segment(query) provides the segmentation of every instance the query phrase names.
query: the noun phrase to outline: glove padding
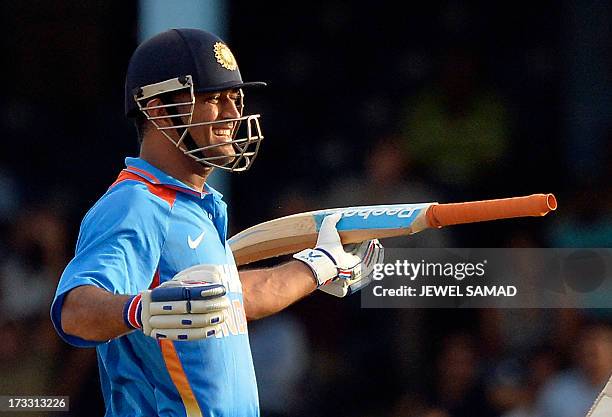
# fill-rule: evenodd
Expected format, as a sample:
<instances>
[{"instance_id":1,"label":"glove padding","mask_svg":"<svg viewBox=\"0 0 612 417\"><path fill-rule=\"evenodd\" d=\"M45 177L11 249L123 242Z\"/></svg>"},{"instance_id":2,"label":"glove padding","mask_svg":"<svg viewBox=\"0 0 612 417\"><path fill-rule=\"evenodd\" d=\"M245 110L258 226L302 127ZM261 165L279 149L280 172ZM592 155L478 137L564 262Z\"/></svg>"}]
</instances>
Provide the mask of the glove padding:
<instances>
[{"instance_id":1,"label":"glove padding","mask_svg":"<svg viewBox=\"0 0 612 417\"><path fill-rule=\"evenodd\" d=\"M336 226L341 217L341 213L334 213L323 220L319 233L315 249L306 249L297 253L293 257L303 262L310 267L316 279L318 288L322 289L326 288L328 293L339 297L343 297L352 292L356 292L371 281L370 276L375 264L383 261L384 251L382 246L376 239L364 242L352 252L346 252L342 245ZM362 259L368 262L363 263Z\"/></svg>"},{"instance_id":2,"label":"glove padding","mask_svg":"<svg viewBox=\"0 0 612 417\"><path fill-rule=\"evenodd\" d=\"M140 328L145 335L158 339L167 339L184 341L201 339L215 336L220 330L220 324L225 320L226 310L230 308L230 301L226 293L226 288L221 284L210 281L219 281L217 267L210 265L200 265L177 274L172 280L165 282L153 290L147 290L129 300L125 308L126 321L131 327Z\"/></svg>"},{"instance_id":3,"label":"glove padding","mask_svg":"<svg viewBox=\"0 0 612 417\"><path fill-rule=\"evenodd\" d=\"M360 258L361 260L360 264L353 268L351 277L345 278L340 273L338 279L333 280L327 284L319 287L320 290L337 297L343 297L359 291L372 282L373 270L375 264L384 262L384 248L377 238L363 242L355 247L350 253Z\"/></svg>"}]
</instances>

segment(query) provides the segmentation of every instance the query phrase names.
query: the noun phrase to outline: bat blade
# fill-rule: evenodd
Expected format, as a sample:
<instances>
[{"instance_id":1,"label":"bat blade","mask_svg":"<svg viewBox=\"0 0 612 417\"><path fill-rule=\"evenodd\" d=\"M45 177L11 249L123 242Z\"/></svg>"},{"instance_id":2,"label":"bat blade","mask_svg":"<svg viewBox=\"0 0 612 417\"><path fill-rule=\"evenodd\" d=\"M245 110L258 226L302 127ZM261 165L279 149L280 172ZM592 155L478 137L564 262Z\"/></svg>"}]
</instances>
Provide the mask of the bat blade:
<instances>
[{"instance_id":1,"label":"bat blade","mask_svg":"<svg viewBox=\"0 0 612 417\"><path fill-rule=\"evenodd\" d=\"M233 252L237 265L241 265L268 258L297 252L306 248L314 246L323 220L326 216L338 212L343 215L336 227L344 244L361 242L367 239L392 237L415 233L419 222L414 223L422 212L434 203L365 206L328 209L296 214L268 221L251 227L235 235L228 241ZM422 214L419 219L424 220Z\"/></svg>"},{"instance_id":2,"label":"bat blade","mask_svg":"<svg viewBox=\"0 0 612 417\"><path fill-rule=\"evenodd\" d=\"M612 375L604 388L597 398L595 402L589 411L586 417L608 417L612 415Z\"/></svg>"},{"instance_id":3,"label":"bat blade","mask_svg":"<svg viewBox=\"0 0 612 417\"><path fill-rule=\"evenodd\" d=\"M449 225L527 216L542 216L556 208L556 200L552 194L538 194L524 197L450 204L426 203L366 206L320 210L291 215L255 225L230 238L228 242L233 251L237 266L268 258L294 253L309 247L314 247L322 221L328 215L338 212L342 214L337 228L343 244L356 243L375 238L385 238L412 234L431 227L438 228Z\"/></svg>"}]
</instances>

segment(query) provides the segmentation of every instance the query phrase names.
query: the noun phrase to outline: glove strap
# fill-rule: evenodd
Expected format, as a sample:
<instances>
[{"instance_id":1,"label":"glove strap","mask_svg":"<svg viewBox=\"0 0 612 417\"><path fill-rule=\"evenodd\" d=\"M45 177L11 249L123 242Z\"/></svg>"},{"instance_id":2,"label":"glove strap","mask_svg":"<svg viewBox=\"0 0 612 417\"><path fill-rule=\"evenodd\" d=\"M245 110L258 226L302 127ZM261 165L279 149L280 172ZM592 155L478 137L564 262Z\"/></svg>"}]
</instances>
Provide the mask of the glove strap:
<instances>
[{"instance_id":1,"label":"glove strap","mask_svg":"<svg viewBox=\"0 0 612 417\"><path fill-rule=\"evenodd\" d=\"M315 277L317 283L317 287L324 285L335 278L338 274L338 270L334 258L326 251L319 248L313 249L305 249L293 255L294 258L303 262L311 269Z\"/></svg>"},{"instance_id":2,"label":"glove strap","mask_svg":"<svg viewBox=\"0 0 612 417\"><path fill-rule=\"evenodd\" d=\"M123 317L124 321L129 328L134 329L142 329L142 321L141 317L142 313L141 293L128 299L124 306L123 313Z\"/></svg>"}]
</instances>

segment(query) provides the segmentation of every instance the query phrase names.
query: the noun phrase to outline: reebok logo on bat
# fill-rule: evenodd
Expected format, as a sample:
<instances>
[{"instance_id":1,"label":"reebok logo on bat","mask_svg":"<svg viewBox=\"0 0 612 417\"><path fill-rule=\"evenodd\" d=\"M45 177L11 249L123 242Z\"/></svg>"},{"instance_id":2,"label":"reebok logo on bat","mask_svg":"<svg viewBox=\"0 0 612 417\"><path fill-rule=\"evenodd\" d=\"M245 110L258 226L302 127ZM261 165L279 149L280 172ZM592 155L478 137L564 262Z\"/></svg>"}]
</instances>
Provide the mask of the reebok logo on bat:
<instances>
[{"instance_id":1,"label":"reebok logo on bat","mask_svg":"<svg viewBox=\"0 0 612 417\"><path fill-rule=\"evenodd\" d=\"M367 219L371 216L379 216L383 215L390 216L395 216L399 218L408 218L412 216L416 211L420 209L412 208L361 208L359 209L342 211L342 217L349 217L356 216L363 217L363 219Z\"/></svg>"},{"instance_id":2,"label":"reebok logo on bat","mask_svg":"<svg viewBox=\"0 0 612 417\"><path fill-rule=\"evenodd\" d=\"M205 233L203 232L194 240L193 241L190 235L188 235L188 244L190 248L195 250L200 244L202 241Z\"/></svg>"}]
</instances>

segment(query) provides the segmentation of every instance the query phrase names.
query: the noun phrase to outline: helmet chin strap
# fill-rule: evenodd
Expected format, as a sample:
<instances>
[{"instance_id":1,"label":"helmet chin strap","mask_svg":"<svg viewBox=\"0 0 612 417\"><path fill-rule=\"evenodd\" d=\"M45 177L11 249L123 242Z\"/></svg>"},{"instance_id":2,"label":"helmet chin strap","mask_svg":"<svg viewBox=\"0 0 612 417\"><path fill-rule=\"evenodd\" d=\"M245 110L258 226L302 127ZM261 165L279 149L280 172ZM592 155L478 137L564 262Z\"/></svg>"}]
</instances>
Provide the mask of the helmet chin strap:
<instances>
[{"instance_id":1,"label":"helmet chin strap","mask_svg":"<svg viewBox=\"0 0 612 417\"><path fill-rule=\"evenodd\" d=\"M198 148L197 144L189 132L187 132L183 138L183 142L188 151L192 151ZM202 150L191 153L199 159L203 159L205 157ZM186 128L176 128L181 136ZM207 165L197 161L195 161L204 166L208 166Z\"/></svg>"},{"instance_id":2,"label":"helmet chin strap","mask_svg":"<svg viewBox=\"0 0 612 417\"><path fill-rule=\"evenodd\" d=\"M188 151L193 151L198 148L198 147L190 132L189 131L185 132L188 128L180 127L175 129L179 135L179 138L183 137L182 142L184 144ZM166 107L166 111L172 116L177 116L177 109L173 107ZM195 156L199 159L206 158L202 151L196 151L191 154ZM176 124L173 119L175 118L171 116L170 121L174 127ZM201 162L195 161L204 166L208 166ZM172 103L167 103L164 101L161 102L164 104L174 104ZM179 124L180 126L181 122L179 117Z\"/></svg>"}]
</instances>

